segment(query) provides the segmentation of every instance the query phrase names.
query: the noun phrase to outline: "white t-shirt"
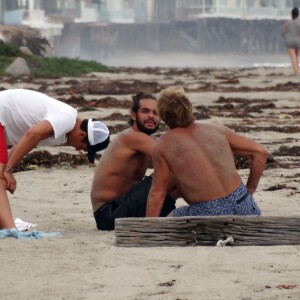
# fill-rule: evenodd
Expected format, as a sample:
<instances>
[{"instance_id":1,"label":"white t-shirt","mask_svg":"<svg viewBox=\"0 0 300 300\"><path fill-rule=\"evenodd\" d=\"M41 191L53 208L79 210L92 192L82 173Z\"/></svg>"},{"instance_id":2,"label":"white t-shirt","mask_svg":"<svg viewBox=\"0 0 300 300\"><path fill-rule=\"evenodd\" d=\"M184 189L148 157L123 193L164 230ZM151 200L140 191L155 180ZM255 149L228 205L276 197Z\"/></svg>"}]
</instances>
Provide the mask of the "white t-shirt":
<instances>
[{"instance_id":1,"label":"white t-shirt","mask_svg":"<svg viewBox=\"0 0 300 300\"><path fill-rule=\"evenodd\" d=\"M44 145L49 146L62 144L66 142L66 134L74 128L76 123L77 113L76 109L64 103L39 92L23 89L11 89L11 90L0 91L0 122L5 128L6 139L7 145L13 146L18 143L18 142L28 129L44 120L48 120L52 125L54 132L54 136L48 138L40 142L39 145Z\"/></svg>"}]
</instances>

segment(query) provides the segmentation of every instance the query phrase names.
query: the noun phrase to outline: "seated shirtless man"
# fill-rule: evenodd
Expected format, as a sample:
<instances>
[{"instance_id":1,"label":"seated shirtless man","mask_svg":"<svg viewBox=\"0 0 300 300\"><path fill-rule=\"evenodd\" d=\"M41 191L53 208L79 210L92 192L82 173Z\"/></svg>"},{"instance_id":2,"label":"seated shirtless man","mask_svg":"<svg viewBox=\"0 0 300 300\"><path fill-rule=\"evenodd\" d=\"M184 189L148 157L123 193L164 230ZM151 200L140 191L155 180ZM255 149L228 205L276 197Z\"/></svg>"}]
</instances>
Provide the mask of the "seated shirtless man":
<instances>
[{"instance_id":1,"label":"seated shirtless man","mask_svg":"<svg viewBox=\"0 0 300 300\"><path fill-rule=\"evenodd\" d=\"M186 97L182 88L170 88L162 91L157 106L159 115L170 129L155 143L152 154L154 166L153 182L148 198L146 217L153 217L159 216L168 185L170 174L174 174L179 192L188 205L176 209L169 215L174 217L187 216L220 215L260 215L260 210L252 196L256 189L264 169L268 154L265 147L245 137L236 134L226 127L194 122L191 102ZM241 178L236 169L233 153L250 156L250 172L246 185L244 185Z\"/></svg>"},{"instance_id":2,"label":"seated shirtless man","mask_svg":"<svg viewBox=\"0 0 300 300\"><path fill-rule=\"evenodd\" d=\"M147 169L152 162L151 156L154 140L150 135L156 132L159 126L160 119L156 110L156 100L152 95L141 92L132 97L133 101L129 123L132 126L120 133L110 144L101 157L94 176L91 193L91 201L98 230L114 230L114 219L125 217L145 217L148 192L151 186L152 180L152 176L145 176ZM167 195L161 208L160 216L166 216L175 208L174 191L172 197ZM172 189L173 185L171 182L168 191Z\"/></svg>"}]
</instances>

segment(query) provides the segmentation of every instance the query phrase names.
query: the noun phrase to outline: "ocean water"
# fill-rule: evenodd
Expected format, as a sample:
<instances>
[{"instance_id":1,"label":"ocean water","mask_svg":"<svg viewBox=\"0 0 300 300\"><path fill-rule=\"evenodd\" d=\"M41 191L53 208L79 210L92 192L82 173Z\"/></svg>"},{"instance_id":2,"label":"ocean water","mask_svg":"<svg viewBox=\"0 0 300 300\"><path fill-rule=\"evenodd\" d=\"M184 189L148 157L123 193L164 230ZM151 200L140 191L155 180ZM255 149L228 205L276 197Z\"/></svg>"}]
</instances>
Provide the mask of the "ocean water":
<instances>
[{"instance_id":1,"label":"ocean water","mask_svg":"<svg viewBox=\"0 0 300 300\"><path fill-rule=\"evenodd\" d=\"M266 67L279 67L279 68L292 66L288 54L272 55L263 54L255 55L201 55L180 53L160 54L151 54L147 53L139 54L136 53L133 55L113 56L101 59L101 63L112 66L119 67L160 67L197 68L243 68Z\"/></svg>"}]
</instances>

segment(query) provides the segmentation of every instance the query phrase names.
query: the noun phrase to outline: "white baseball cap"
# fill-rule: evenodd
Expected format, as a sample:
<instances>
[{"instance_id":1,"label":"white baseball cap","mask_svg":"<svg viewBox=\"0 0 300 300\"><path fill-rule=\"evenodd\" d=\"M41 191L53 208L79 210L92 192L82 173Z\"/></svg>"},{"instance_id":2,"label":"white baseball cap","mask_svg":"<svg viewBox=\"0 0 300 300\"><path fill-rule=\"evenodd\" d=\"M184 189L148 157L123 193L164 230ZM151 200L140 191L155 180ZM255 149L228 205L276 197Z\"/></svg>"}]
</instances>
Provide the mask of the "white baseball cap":
<instances>
[{"instance_id":1,"label":"white baseball cap","mask_svg":"<svg viewBox=\"0 0 300 300\"><path fill-rule=\"evenodd\" d=\"M94 163L96 152L100 151L104 149L108 146L110 139L110 137L109 130L105 124L97 120L93 119L89 119L88 121L87 132L89 144L88 145L88 158L91 163Z\"/></svg>"}]
</instances>

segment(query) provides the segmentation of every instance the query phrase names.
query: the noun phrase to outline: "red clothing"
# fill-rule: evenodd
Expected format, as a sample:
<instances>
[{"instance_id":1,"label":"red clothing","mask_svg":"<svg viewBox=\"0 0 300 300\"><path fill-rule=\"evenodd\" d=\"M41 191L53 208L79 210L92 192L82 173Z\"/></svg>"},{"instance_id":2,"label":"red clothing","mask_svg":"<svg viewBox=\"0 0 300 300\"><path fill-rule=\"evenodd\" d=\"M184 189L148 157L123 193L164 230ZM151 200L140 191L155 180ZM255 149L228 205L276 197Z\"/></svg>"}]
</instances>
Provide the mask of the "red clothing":
<instances>
[{"instance_id":1,"label":"red clothing","mask_svg":"<svg viewBox=\"0 0 300 300\"><path fill-rule=\"evenodd\" d=\"M7 148L6 140L5 135L4 128L0 122L0 163L6 164L8 159Z\"/></svg>"}]
</instances>

